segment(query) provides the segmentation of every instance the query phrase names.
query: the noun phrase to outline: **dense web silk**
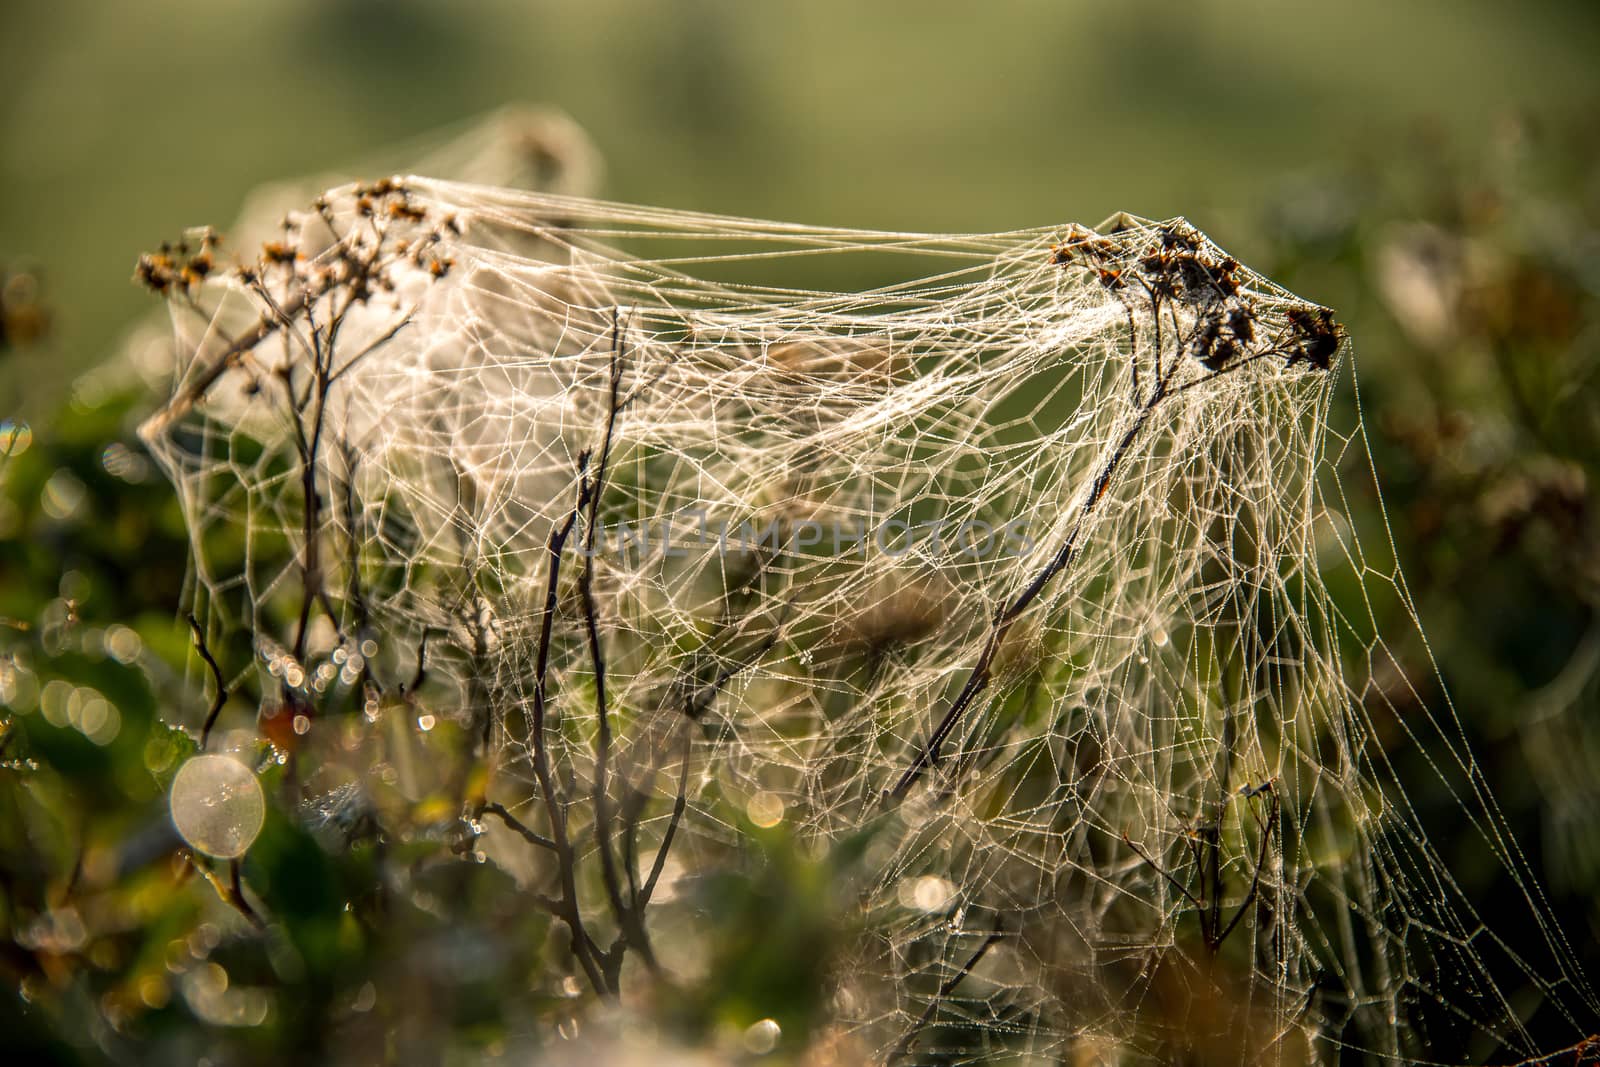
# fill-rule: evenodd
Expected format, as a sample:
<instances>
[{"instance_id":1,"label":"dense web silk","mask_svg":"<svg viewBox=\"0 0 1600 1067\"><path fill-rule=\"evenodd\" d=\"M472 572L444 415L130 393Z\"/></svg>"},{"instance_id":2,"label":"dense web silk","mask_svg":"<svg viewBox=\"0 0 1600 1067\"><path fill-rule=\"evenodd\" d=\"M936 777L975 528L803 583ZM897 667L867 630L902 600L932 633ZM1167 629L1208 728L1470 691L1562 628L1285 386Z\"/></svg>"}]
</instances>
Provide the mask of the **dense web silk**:
<instances>
[{"instance_id":1,"label":"dense web silk","mask_svg":"<svg viewBox=\"0 0 1600 1067\"><path fill-rule=\"evenodd\" d=\"M1330 425L1331 398L1354 364L1332 317L1240 265L1180 219L962 236L841 230L691 214L417 178L332 190L242 271L158 261L146 279L171 294L181 353L171 399L143 431L184 502L195 553L195 607L210 629L253 632L262 699L318 702L397 676L427 648L427 708L481 733L489 799L545 835L557 790L582 912L603 927L619 864L650 880L653 953L669 975L717 921L688 907L685 885L754 854L753 829L780 825L811 855L836 858L853 939L828 995L833 1029L875 1063L1410 1062L1428 1059L1433 1027L1471 1028L1486 1056L1537 1057L1511 990L1533 987L1582 1041L1597 1006L1495 806L1434 675L1412 685L1395 665L1429 660L1388 540L1351 527L1349 496L1377 494L1360 423ZM1473 818L1480 850L1515 878L1544 940L1507 946L1456 885L1389 760L1410 748ZM548 884L557 858L494 826L488 853L530 887Z\"/></svg>"}]
</instances>

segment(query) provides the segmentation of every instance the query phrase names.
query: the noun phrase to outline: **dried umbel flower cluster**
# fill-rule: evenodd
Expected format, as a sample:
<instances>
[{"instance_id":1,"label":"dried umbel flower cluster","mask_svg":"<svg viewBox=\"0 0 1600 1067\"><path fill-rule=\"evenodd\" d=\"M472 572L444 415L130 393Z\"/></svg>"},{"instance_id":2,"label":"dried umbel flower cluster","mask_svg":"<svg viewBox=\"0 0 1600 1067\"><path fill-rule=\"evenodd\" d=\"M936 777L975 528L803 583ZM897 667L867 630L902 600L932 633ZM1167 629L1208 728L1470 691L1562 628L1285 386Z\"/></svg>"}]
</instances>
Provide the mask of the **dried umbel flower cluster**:
<instances>
[{"instance_id":1,"label":"dried umbel flower cluster","mask_svg":"<svg viewBox=\"0 0 1600 1067\"><path fill-rule=\"evenodd\" d=\"M451 260L436 253L436 246L446 232L459 234L459 222L447 216L432 228L422 225L430 220L428 211L412 203L404 184L393 178L354 186L349 192L354 218L348 226L335 217L333 206L325 196L313 201L311 214L286 216L281 223L281 238L264 242L254 263L236 264L230 272L238 282L273 300L272 293L283 295L295 309L312 305L338 288L347 304L365 304L378 291L394 293L393 267L403 262L438 279L448 272ZM208 227L197 232L193 249L188 240L163 244L158 252L140 256L134 280L159 295L190 295L219 269L220 235ZM398 224L414 232L402 233L391 229Z\"/></svg>"},{"instance_id":2,"label":"dried umbel flower cluster","mask_svg":"<svg viewBox=\"0 0 1600 1067\"><path fill-rule=\"evenodd\" d=\"M186 354L188 384L163 416L173 419L208 392L220 376L236 367L245 367L252 392L261 389L265 375L282 376L298 407L312 406L320 420L321 406L333 378L346 372L410 320L419 285L445 277L453 263L439 248L446 235L459 235L460 224L452 215L435 213L414 203L405 185L392 178L344 189L338 203L320 196L308 212L285 216L277 238L263 242L255 258L225 266L220 252L221 236L208 228L188 239L139 258L134 279L159 295L169 296L201 316L222 316L198 349ZM370 319L373 315L388 317L388 328L359 352L333 344L351 317ZM202 302L200 288L209 279L220 286L220 301L214 306ZM269 339L284 343L278 357L264 350ZM292 381L301 369L308 370L310 381Z\"/></svg>"},{"instance_id":3,"label":"dried umbel flower cluster","mask_svg":"<svg viewBox=\"0 0 1600 1067\"><path fill-rule=\"evenodd\" d=\"M1154 234L1119 221L1107 237L1074 225L1063 241L1051 247L1053 261L1062 266L1085 266L1103 287L1125 302L1139 300L1157 324L1164 307L1173 309L1175 329L1179 327L1175 308L1184 306L1193 316L1193 323L1177 344L1177 350L1217 372L1243 361L1280 357L1288 368L1300 363L1327 372L1345 336L1329 308L1296 306L1280 309L1277 322L1262 321L1262 296L1241 286L1241 265L1182 222L1163 223Z\"/></svg>"},{"instance_id":4,"label":"dried umbel flower cluster","mask_svg":"<svg viewBox=\"0 0 1600 1067\"><path fill-rule=\"evenodd\" d=\"M961 237L810 229L408 178L332 192L247 270L211 270L196 288L173 258L166 292L206 321L174 397L145 435L180 490L193 530L199 604L213 637L243 627L257 670L216 656L282 736L311 809L351 835L395 836L392 794L428 790L436 835L505 869L559 934L543 982L569 1013L593 1002L689 999L720 959L718 880L775 868L773 835L792 841L818 883L802 903L858 935L797 946L791 956L824 1016L796 1024L792 998L759 1008L787 1036L813 1026L876 1062L978 1063L1001 1057L1308 1062L1363 1048L1395 1060L1421 1047L1420 1015L1447 1001L1512 1048L1522 1024L1480 996L1498 976L1469 933L1482 922L1430 848L1390 767L1365 750L1375 699L1344 650L1381 660L1384 642L1341 611L1323 577L1332 570L1358 589L1398 586L1327 531L1342 488L1325 495L1327 411L1342 333L1331 313L1271 286L1180 221ZM785 256L914 262L926 272L857 294L762 284L760 269ZM1560 942L1513 964L1578 1018L1581 997ZM1451 717L1416 708L1405 728L1455 742ZM312 757L347 767L347 778L321 794ZM434 754L399 768L411 743Z\"/></svg>"},{"instance_id":5,"label":"dried umbel flower cluster","mask_svg":"<svg viewBox=\"0 0 1600 1067\"><path fill-rule=\"evenodd\" d=\"M188 293L202 284L216 268L216 250L221 238L212 228L204 228L196 234L198 248L192 248L187 239L176 243L164 242L158 252L141 255L136 266L134 280L159 296L179 292Z\"/></svg>"}]
</instances>

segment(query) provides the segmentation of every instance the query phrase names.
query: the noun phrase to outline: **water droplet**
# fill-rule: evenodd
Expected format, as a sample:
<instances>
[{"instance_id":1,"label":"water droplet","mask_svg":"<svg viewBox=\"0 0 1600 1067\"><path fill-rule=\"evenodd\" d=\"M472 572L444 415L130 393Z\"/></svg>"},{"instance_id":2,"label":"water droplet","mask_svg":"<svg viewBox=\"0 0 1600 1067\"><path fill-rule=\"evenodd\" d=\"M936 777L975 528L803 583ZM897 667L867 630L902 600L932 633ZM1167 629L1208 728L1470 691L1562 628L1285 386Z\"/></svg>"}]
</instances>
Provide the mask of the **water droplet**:
<instances>
[{"instance_id":1,"label":"water droplet","mask_svg":"<svg viewBox=\"0 0 1600 1067\"><path fill-rule=\"evenodd\" d=\"M424 714L418 717L417 722L419 729L424 732L428 732L432 730L436 724L436 717L431 714Z\"/></svg>"},{"instance_id":2,"label":"water droplet","mask_svg":"<svg viewBox=\"0 0 1600 1067\"><path fill-rule=\"evenodd\" d=\"M152 472L150 462L121 442L113 442L103 450L101 462L105 470L114 477L136 484L146 481Z\"/></svg>"},{"instance_id":3,"label":"water droplet","mask_svg":"<svg viewBox=\"0 0 1600 1067\"><path fill-rule=\"evenodd\" d=\"M244 855L264 825L265 805L263 792L253 772L233 757L219 755L198 755L185 762L174 777L169 799L172 820L179 833L192 848L213 857L229 859Z\"/></svg>"},{"instance_id":4,"label":"water droplet","mask_svg":"<svg viewBox=\"0 0 1600 1067\"><path fill-rule=\"evenodd\" d=\"M761 828L770 828L782 821L785 809L784 801L777 794L762 790L750 797L746 806L746 814L754 825Z\"/></svg>"},{"instance_id":5,"label":"water droplet","mask_svg":"<svg viewBox=\"0 0 1600 1067\"><path fill-rule=\"evenodd\" d=\"M79 708L74 725L92 742L102 747L111 743L120 732L121 716L117 708L100 695L94 694L84 700Z\"/></svg>"},{"instance_id":6,"label":"water droplet","mask_svg":"<svg viewBox=\"0 0 1600 1067\"><path fill-rule=\"evenodd\" d=\"M781 1028L775 1020L767 1018L754 1023L745 1030L743 1037L743 1043L746 1050L753 1055L764 1055L774 1050L781 1036Z\"/></svg>"},{"instance_id":7,"label":"water droplet","mask_svg":"<svg viewBox=\"0 0 1600 1067\"><path fill-rule=\"evenodd\" d=\"M39 698L39 708L46 721L59 728L66 727L68 723L68 703L75 691L71 684L59 679L53 679L44 686Z\"/></svg>"},{"instance_id":8,"label":"water droplet","mask_svg":"<svg viewBox=\"0 0 1600 1067\"><path fill-rule=\"evenodd\" d=\"M157 974L151 973L143 976L138 983L138 992L141 1000L147 1008L158 1010L168 1003L170 995L170 987L164 978Z\"/></svg>"},{"instance_id":9,"label":"water droplet","mask_svg":"<svg viewBox=\"0 0 1600 1067\"><path fill-rule=\"evenodd\" d=\"M59 521L68 521L78 514L87 500L88 492L85 484L66 468L61 468L54 473L42 489L40 499L41 507L48 516Z\"/></svg>"},{"instance_id":10,"label":"water droplet","mask_svg":"<svg viewBox=\"0 0 1600 1067\"><path fill-rule=\"evenodd\" d=\"M34 437L28 423L18 423L7 419L0 421L0 456L16 457L27 451Z\"/></svg>"},{"instance_id":11,"label":"water droplet","mask_svg":"<svg viewBox=\"0 0 1600 1067\"><path fill-rule=\"evenodd\" d=\"M121 664L131 664L143 653L143 641L133 629L121 624L114 624L106 629L103 639L106 652Z\"/></svg>"},{"instance_id":12,"label":"water droplet","mask_svg":"<svg viewBox=\"0 0 1600 1067\"><path fill-rule=\"evenodd\" d=\"M944 910L955 896L955 886L948 880L934 876L925 876L903 882L898 894L903 904L921 911L931 913Z\"/></svg>"},{"instance_id":13,"label":"water droplet","mask_svg":"<svg viewBox=\"0 0 1600 1067\"><path fill-rule=\"evenodd\" d=\"M374 983L368 981L362 985L351 1006L354 1012L363 1013L369 1011L376 1005L377 993Z\"/></svg>"}]
</instances>

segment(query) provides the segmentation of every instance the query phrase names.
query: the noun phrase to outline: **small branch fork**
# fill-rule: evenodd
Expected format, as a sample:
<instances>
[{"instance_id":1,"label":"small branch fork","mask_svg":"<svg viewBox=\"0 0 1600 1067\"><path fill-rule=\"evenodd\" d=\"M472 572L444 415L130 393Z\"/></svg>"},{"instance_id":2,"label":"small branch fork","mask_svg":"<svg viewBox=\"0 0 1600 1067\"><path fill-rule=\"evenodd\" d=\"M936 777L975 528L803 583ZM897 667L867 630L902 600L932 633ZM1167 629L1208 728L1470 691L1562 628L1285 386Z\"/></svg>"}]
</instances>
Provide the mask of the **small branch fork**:
<instances>
[{"instance_id":1,"label":"small branch fork","mask_svg":"<svg viewBox=\"0 0 1600 1067\"><path fill-rule=\"evenodd\" d=\"M598 957L601 951L586 929L580 909L576 881L577 858L568 833L567 804L552 771L547 733L549 663L563 551L592 489L587 473L588 452L578 457L579 499L561 524L552 530L548 545L548 579L538 639L532 704L532 765L550 828L549 847L556 855L560 896L553 900L540 897L540 903L567 926L574 956L593 989L602 996L615 993ZM531 831L521 830L526 839L535 839Z\"/></svg>"},{"instance_id":2,"label":"small branch fork","mask_svg":"<svg viewBox=\"0 0 1600 1067\"><path fill-rule=\"evenodd\" d=\"M203 752L207 747L210 734L228 697L228 693L221 668L208 647L202 626L192 612L185 616L191 630L196 650L211 671L214 684L214 696L202 727L198 746Z\"/></svg>"},{"instance_id":3,"label":"small branch fork","mask_svg":"<svg viewBox=\"0 0 1600 1067\"><path fill-rule=\"evenodd\" d=\"M1209 953L1216 954L1255 903L1258 896L1263 869L1267 863L1271 842L1278 828L1280 803L1274 779L1243 791L1239 795L1246 800L1264 796L1267 800L1266 815L1255 814L1260 839L1251 880L1243 901L1224 925L1222 914L1223 879L1221 868L1220 807L1214 820L1184 838L1192 861L1201 878L1198 895L1122 832L1121 839L1143 862L1160 875L1192 905L1199 917L1202 940Z\"/></svg>"},{"instance_id":4,"label":"small branch fork","mask_svg":"<svg viewBox=\"0 0 1600 1067\"><path fill-rule=\"evenodd\" d=\"M219 899L234 909L259 932L267 930L267 923L246 898L242 878L242 862L238 859L229 860L228 877L224 880L197 856L187 850L180 853L190 870L199 874L216 893Z\"/></svg>"},{"instance_id":5,"label":"small branch fork","mask_svg":"<svg viewBox=\"0 0 1600 1067\"><path fill-rule=\"evenodd\" d=\"M614 730L605 651L594 587L594 562L600 526L600 506L612 460L618 418L639 390L624 394L625 360L624 327L618 310L613 309L603 437L597 453L583 452L577 462L578 499L552 532L547 547L547 580L538 636L531 713L533 769L549 833L538 833L497 802L483 805L479 813L496 817L532 846L555 856L559 895L535 899L568 928L573 955L597 995L611 999L619 993L622 963L630 948L653 974L661 973L645 924L644 915L658 886L687 805L692 724L729 679L752 664L777 641L775 635L742 664L723 671L710 686L686 689L682 716L676 727L682 739L676 792L668 822L647 871L641 872L637 831L650 794L635 785L631 773L615 774L622 783L622 800L614 806L612 796ZM581 564L577 579L585 648L594 675L596 723L593 784L590 790L595 844L607 909L616 928L615 939L603 947L585 920L578 887L579 856L570 823L573 783L559 783L550 752L551 715L550 668L561 571L566 549L582 521Z\"/></svg>"}]
</instances>

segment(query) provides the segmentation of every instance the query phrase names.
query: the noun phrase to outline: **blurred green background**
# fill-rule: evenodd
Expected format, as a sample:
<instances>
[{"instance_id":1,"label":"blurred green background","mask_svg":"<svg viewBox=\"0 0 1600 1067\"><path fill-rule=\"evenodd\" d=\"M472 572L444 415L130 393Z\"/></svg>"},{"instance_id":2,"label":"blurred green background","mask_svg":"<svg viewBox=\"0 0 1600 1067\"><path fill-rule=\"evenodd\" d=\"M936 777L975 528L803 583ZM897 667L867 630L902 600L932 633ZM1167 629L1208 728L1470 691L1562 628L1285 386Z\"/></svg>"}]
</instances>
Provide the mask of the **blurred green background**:
<instances>
[{"instance_id":1,"label":"blurred green background","mask_svg":"<svg viewBox=\"0 0 1600 1067\"><path fill-rule=\"evenodd\" d=\"M439 3L362 0L125 4L15 0L0 11L0 254L40 267L59 315L51 359L7 360L0 393L36 416L70 370L92 363L143 303L127 280L135 255L190 225L226 223L255 184L370 158L376 151L515 99L565 108L595 139L609 167L603 194L621 200L822 224L945 231L991 231L1069 221L1093 223L1119 209L1157 218L1183 213L1251 264L1265 252L1262 209L1294 177L1352 157L1386 167L1424 119L1483 141L1508 105L1557 106L1595 95L1600 12L1589 2L1515 5L1478 0L1303 2L1021 2L755 3L724 0Z\"/></svg>"},{"instance_id":2,"label":"blurred green background","mask_svg":"<svg viewBox=\"0 0 1600 1067\"><path fill-rule=\"evenodd\" d=\"M95 1060L158 1034L167 1062L219 1046L203 997L170 995L161 957L177 940L215 937L210 890L165 896L161 788L183 745L157 725L163 707L195 717L199 673L178 618L186 544L169 488L141 459L129 430L154 399L137 393L71 397L76 376L106 360L152 301L129 282L135 256L194 224L227 225L260 183L382 159L512 100L560 107L589 133L605 162L607 198L804 222L890 229L981 231L1100 219L1119 209L1157 218L1184 214L1247 264L1338 311L1354 335L1366 420L1398 550L1441 672L1491 783L1592 978L1600 969L1600 525L1593 489L1600 470L1600 4L1515 5L1475 0L1090 4L1012 0L966 3L505 2L9 3L0 8L0 259L7 330L0 352L0 446L20 453L0 468L0 661L104 694L118 709L120 730L6 718L0 772L0 968L40 1011L0 1011L46 1060ZM232 945L229 967L279 991L275 1030L231 1047L234 1059L322 1055L363 1040L329 1005L354 1001L415 943L468 928L404 908L356 937L339 917L370 881L370 854L329 854L281 819L252 858L264 894L299 885L296 901L270 900L311 969L291 981ZM1391 755L1445 860L1509 942L1533 937L1519 891L1485 862L1481 844L1396 731ZM468 1045L500 1048L533 998L439 1024ZM86 869L90 881L135 878L110 923L61 918ZM1441 707L1425 649L1399 614L1378 621L1430 707ZM542 931L508 928L461 900L485 940L533 944ZM1376 498L1354 498L1352 519L1369 545L1385 538ZM784 960L757 954L728 973L781 971ZM1345 380L1334 422L1353 426L1355 397ZM30 424L25 453L10 428Z\"/></svg>"}]
</instances>

